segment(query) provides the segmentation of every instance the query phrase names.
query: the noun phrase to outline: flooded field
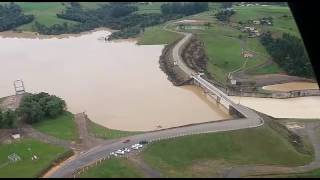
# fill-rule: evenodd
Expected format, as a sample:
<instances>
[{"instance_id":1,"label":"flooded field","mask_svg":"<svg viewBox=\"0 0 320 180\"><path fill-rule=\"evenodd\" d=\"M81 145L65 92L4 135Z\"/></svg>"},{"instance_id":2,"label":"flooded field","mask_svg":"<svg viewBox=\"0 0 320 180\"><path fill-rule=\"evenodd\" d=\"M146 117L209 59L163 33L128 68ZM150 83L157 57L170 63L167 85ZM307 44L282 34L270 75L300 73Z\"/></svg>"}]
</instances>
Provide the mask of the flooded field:
<instances>
[{"instance_id":1,"label":"flooded field","mask_svg":"<svg viewBox=\"0 0 320 180\"><path fill-rule=\"evenodd\" d=\"M0 63L1 67L0 74L0 97L14 94L13 81L17 79L23 79L27 92L47 92L61 97L66 100L69 110L74 113L86 112L92 120L109 128L122 130L137 131L152 130L182 125L230 118L225 111L209 101L199 88L193 86L179 87L174 87L164 73L160 70L158 61L163 45L147 46L137 46L134 41L104 42L104 37L110 33L104 29L95 32L78 36L51 38L47 39L42 37L34 39L29 37L14 38L6 33L6 37L0 37Z\"/></svg>"},{"instance_id":2,"label":"flooded field","mask_svg":"<svg viewBox=\"0 0 320 180\"><path fill-rule=\"evenodd\" d=\"M262 88L266 90L279 91L290 91L297 90L314 89L319 89L319 87L317 83L303 82L292 82L288 83L278 84L265 86Z\"/></svg>"}]
</instances>

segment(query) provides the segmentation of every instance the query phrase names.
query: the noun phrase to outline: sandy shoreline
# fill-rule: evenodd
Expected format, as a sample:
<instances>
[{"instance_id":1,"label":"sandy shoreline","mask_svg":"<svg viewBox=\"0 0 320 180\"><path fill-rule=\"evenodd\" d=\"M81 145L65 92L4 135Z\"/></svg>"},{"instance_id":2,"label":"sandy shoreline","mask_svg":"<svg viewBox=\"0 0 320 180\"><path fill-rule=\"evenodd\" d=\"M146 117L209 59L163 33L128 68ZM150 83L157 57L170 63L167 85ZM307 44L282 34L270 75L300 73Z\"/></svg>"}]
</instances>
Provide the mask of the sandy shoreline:
<instances>
[{"instance_id":1,"label":"sandy shoreline","mask_svg":"<svg viewBox=\"0 0 320 180\"><path fill-rule=\"evenodd\" d=\"M40 39L47 39L56 38L60 39L72 37L78 37L84 35L91 34L91 33L103 30L107 31L112 33L118 31L108 28L103 27L99 28L96 28L92 30L79 33L75 34L76 33L70 34L52 35L42 35L36 32L26 31L19 32L15 31L8 31L0 32L0 37L5 38L15 38Z\"/></svg>"}]
</instances>

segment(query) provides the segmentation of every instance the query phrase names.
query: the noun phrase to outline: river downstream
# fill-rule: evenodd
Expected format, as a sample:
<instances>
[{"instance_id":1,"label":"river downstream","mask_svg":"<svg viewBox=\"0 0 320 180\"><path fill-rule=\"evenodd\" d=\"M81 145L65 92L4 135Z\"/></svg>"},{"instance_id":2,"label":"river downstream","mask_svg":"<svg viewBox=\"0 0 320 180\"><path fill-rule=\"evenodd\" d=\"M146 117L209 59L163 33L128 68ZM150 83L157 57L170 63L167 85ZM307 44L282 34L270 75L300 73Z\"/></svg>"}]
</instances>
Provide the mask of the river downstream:
<instances>
[{"instance_id":1,"label":"river downstream","mask_svg":"<svg viewBox=\"0 0 320 180\"><path fill-rule=\"evenodd\" d=\"M203 92L195 86L177 87L173 86L159 67L159 58L164 45L140 46L134 41L104 42L103 38L110 33L104 30L94 32L75 37L49 38L28 38L0 37L1 48L0 53L0 62L1 66L0 77L0 97L14 94L13 81L17 79L23 79L27 92L47 92L63 98L67 102L68 108L72 113L86 112L93 121L112 129L132 131L144 131L210 121L225 119L231 118L224 110L208 100Z\"/></svg>"}]
</instances>

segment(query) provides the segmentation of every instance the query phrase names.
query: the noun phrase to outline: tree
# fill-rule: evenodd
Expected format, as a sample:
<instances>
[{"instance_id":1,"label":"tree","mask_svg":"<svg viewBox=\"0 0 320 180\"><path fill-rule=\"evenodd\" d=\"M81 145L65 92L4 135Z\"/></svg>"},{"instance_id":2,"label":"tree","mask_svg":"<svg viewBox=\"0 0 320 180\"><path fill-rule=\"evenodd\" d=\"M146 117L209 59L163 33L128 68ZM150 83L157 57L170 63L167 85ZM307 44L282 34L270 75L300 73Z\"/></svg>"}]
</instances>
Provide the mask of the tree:
<instances>
[{"instance_id":1,"label":"tree","mask_svg":"<svg viewBox=\"0 0 320 180\"><path fill-rule=\"evenodd\" d=\"M48 117L50 118L55 117L63 113L66 108L66 106L65 101L58 97L42 92L43 93L29 95L25 96L22 100L20 106L18 110L20 115L26 120L26 122L31 124L37 122L41 121Z\"/></svg>"},{"instance_id":2,"label":"tree","mask_svg":"<svg viewBox=\"0 0 320 180\"><path fill-rule=\"evenodd\" d=\"M21 25L29 23L32 21L33 21L34 17L33 15L24 15L22 12L21 8L16 4L11 2L9 5L5 4L6 5L0 5L0 31L12 30L13 29Z\"/></svg>"},{"instance_id":3,"label":"tree","mask_svg":"<svg viewBox=\"0 0 320 180\"><path fill-rule=\"evenodd\" d=\"M314 77L313 70L302 40L288 33L284 33L281 38L274 39L270 34L272 33L268 32L262 35L260 39L261 44L265 46L267 50L277 64L290 75L312 78Z\"/></svg>"},{"instance_id":4,"label":"tree","mask_svg":"<svg viewBox=\"0 0 320 180\"><path fill-rule=\"evenodd\" d=\"M18 117L16 112L11 110L8 110L4 112L0 111L0 128L13 128L17 126L17 121Z\"/></svg>"}]
</instances>

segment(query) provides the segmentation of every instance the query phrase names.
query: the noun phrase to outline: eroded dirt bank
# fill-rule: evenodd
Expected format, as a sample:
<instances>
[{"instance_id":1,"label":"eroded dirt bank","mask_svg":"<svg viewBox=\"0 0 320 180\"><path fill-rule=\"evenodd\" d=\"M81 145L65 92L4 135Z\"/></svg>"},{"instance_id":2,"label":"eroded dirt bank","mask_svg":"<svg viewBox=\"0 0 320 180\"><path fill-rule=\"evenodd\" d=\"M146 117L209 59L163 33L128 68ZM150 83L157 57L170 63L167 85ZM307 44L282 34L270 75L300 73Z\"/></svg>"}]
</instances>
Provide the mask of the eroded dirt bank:
<instances>
[{"instance_id":1,"label":"eroded dirt bank","mask_svg":"<svg viewBox=\"0 0 320 180\"><path fill-rule=\"evenodd\" d=\"M174 85L179 86L183 85L190 84L190 79L187 74L176 65L172 57L172 48L182 39L179 39L175 41L175 42L165 46L159 59L160 67L160 68L163 72L167 74L168 78L168 80L172 82Z\"/></svg>"}]
</instances>

